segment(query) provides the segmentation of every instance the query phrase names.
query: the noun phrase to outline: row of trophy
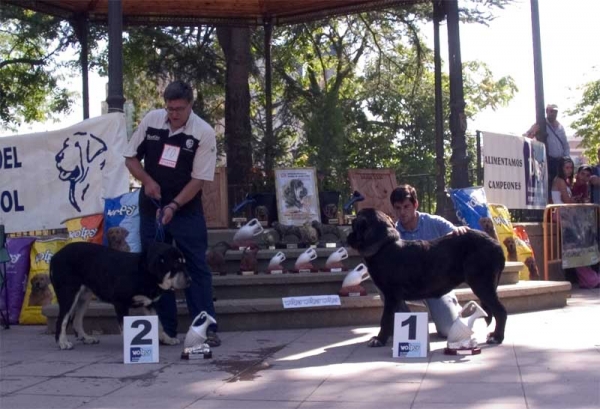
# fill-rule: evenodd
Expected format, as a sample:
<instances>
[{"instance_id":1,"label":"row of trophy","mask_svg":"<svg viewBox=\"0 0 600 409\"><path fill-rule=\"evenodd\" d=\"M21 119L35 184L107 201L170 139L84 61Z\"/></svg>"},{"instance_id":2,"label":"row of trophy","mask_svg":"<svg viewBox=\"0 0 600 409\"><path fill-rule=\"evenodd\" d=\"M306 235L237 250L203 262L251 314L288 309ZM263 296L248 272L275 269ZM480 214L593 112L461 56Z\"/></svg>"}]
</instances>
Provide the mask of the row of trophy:
<instances>
[{"instance_id":1,"label":"row of trophy","mask_svg":"<svg viewBox=\"0 0 600 409\"><path fill-rule=\"evenodd\" d=\"M237 247L242 250L246 247L253 245L270 249L286 249L304 248L313 246L318 247L339 247L345 240L345 235L342 229L335 226L323 224L317 221L307 222L300 226L290 225L284 225L277 222L273 222L271 230L265 230L262 224L256 218L251 220L237 230L233 238L232 248Z\"/></svg>"},{"instance_id":2,"label":"row of trophy","mask_svg":"<svg viewBox=\"0 0 600 409\"><path fill-rule=\"evenodd\" d=\"M283 263L287 258L283 251L278 251L269 261L265 272L271 274L321 272L341 272L347 270L343 262L348 256L348 252L345 247L339 247L329 255L325 263L324 267L315 267L312 262L319 256L315 248L309 247L298 256L291 269L284 268ZM225 242L219 242L207 252L207 262L213 274L220 275L226 275L226 264L225 255L227 250L231 249L230 245ZM238 274L243 275L253 275L258 273L258 263L257 256L259 248L251 245L244 248L241 256Z\"/></svg>"},{"instance_id":3,"label":"row of trophy","mask_svg":"<svg viewBox=\"0 0 600 409\"><path fill-rule=\"evenodd\" d=\"M263 227L268 227L270 224L273 228L277 222L277 216L275 195L266 193L257 193L255 194L247 194L243 201L235 206L232 210L232 222L238 228L249 221L246 215L247 211L254 215ZM333 193L337 199L332 202L321 203L321 218L323 225L327 225L350 224L354 218L355 203L365 200L365 196L355 190L350 197L342 207L342 212L338 211L339 192L327 192L324 194Z\"/></svg>"}]
</instances>

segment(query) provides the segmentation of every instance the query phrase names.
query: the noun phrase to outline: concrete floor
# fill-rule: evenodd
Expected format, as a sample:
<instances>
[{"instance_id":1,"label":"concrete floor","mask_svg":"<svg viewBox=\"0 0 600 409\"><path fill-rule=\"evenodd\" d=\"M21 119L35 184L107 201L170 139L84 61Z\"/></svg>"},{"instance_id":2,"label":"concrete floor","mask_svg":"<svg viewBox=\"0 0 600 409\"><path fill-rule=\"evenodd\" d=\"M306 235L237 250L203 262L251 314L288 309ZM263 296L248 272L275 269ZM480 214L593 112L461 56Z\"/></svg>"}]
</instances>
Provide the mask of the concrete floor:
<instances>
[{"instance_id":1,"label":"concrete floor","mask_svg":"<svg viewBox=\"0 0 600 409\"><path fill-rule=\"evenodd\" d=\"M209 360L186 361L180 360L181 346L160 346L160 364L123 365L122 337L115 335L101 335L99 345L77 345L73 351L58 351L53 336L45 334L45 326L15 326L0 332L0 409L62 408L110 409L114 408L209 409L284 409L288 408L315 409L393 408L400 409L554 409L600 409L600 290L574 290L566 308L547 311L509 315L505 343L500 346L482 346L481 356L448 356L443 354L446 343L431 333L431 353L424 359L395 359L391 357L391 347L367 348L365 343L378 329L374 327L350 327L298 330L232 332L221 333L223 345L213 349L213 358ZM479 340L484 341L486 330L481 319L475 326Z\"/></svg>"}]
</instances>

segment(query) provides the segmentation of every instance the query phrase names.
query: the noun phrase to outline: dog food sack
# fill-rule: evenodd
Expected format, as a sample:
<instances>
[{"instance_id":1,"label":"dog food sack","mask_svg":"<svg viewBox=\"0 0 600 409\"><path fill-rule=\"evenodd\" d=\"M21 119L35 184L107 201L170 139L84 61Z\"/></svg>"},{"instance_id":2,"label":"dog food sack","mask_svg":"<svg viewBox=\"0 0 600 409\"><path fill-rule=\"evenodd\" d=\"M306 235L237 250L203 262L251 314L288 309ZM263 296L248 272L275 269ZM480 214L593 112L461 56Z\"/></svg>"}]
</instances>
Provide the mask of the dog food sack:
<instances>
[{"instance_id":1,"label":"dog food sack","mask_svg":"<svg viewBox=\"0 0 600 409\"><path fill-rule=\"evenodd\" d=\"M139 232L140 224L139 207L138 203L139 195L139 189L112 199L105 199L104 220L104 235L103 244L108 247L127 252L141 252L141 242Z\"/></svg>"},{"instance_id":2,"label":"dog food sack","mask_svg":"<svg viewBox=\"0 0 600 409\"><path fill-rule=\"evenodd\" d=\"M512 225L510 213L506 207L506 206L499 204L488 204L488 207L493 225L499 242L503 244L506 239L513 236L513 225ZM503 245L505 256L508 261L508 254L507 249L505 245Z\"/></svg>"},{"instance_id":3,"label":"dog food sack","mask_svg":"<svg viewBox=\"0 0 600 409\"><path fill-rule=\"evenodd\" d=\"M49 273L49 266L52 256L68 243L68 239L50 239L48 240L39 240L35 241L31 249L30 258L30 272L25 294L19 319L19 324L45 324L47 320L42 314L42 307L56 301L56 298L51 283Z\"/></svg>"},{"instance_id":4,"label":"dog food sack","mask_svg":"<svg viewBox=\"0 0 600 409\"><path fill-rule=\"evenodd\" d=\"M87 216L74 218L67 220L63 223L67 226L69 242L73 242L84 241L99 244L103 244L103 214L96 214Z\"/></svg>"},{"instance_id":5,"label":"dog food sack","mask_svg":"<svg viewBox=\"0 0 600 409\"><path fill-rule=\"evenodd\" d=\"M483 187L471 187L460 189L450 189L450 195L454 205L458 219L465 225L473 229L483 231L487 233L492 237L496 238L496 234L487 205L487 201Z\"/></svg>"},{"instance_id":6,"label":"dog food sack","mask_svg":"<svg viewBox=\"0 0 600 409\"><path fill-rule=\"evenodd\" d=\"M527 232L523 226L514 226L513 230L516 237L520 239L517 243L517 252L518 260L523 262L526 267L523 274L521 270L520 279L522 275L524 280L535 280L540 279L539 269L538 269L532 246L529 239Z\"/></svg>"},{"instance_id":7,"label":"dog food sack","mask_svg":"<svg viewBox=\"0 0 600 409\"><path fill-rule=\"evenodd\" d=\"M510 214L506 206L499 204L488 205L494 226L497 233L498 239L504 250L506 261L519 261L524 264L524 268L519 271L519 280L539 279L539 273L530 243L525 229L521 226L513 227Z\"/></svg>"},{"instance_id":8,"label":"dog food sack","mask_svg":"<svg viewBox=\"0 0 600 409\"><path fill-rule=\"evenodd\" d=\"M0 309L2 313L2 323L5 324L3 318L7 318L9 324L18 324L22 305L25 293L27 280L30 268L30 255L31 247L35 239L30 237L22 237L18 238L8 238L6 247L10 256L10 261L5 265L6 277L6 285L0 293Z\"/></svg>"}]
</instances>

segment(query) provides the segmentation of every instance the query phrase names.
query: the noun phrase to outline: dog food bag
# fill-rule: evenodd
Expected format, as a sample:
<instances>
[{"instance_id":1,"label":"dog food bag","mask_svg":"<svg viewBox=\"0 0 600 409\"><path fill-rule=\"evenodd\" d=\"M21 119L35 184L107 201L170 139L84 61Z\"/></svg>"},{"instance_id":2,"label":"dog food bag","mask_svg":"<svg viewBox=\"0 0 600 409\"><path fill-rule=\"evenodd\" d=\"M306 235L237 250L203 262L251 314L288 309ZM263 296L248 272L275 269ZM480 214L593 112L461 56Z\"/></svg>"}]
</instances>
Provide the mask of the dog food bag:
<instances>
[{"instance_id":1,"label":"dog food bag","mask_svg":"<svg viewBox=\"0 0 600 409\"><path fill-rule=\"evenodd\" d=\"M50 281L49 270L49 266L52 256L68 243L68 239L56 238L47 240L39 240L35 241L31 249L30 258L30 272L28 281L19 319L19 324L45 324L47 320L42 314L42 307L56 301L56 298Z\"/></svg>"},{"instance_id":2,"label":"dog food bag","mask_svg":"<svg viewBox=\"0 0 600 409\"><path fill-rule=\"evenodd\" d=\"M490 213L497 233L498 239L503 248L505 255L507 261L519 261L524 263L525 267L519 271L519 280L524 280L537 279L539 274L533 253L527 234L522 226L513 227L509 210L504 205L498 204L489 204Z\"/></svg>"},{"instance_id":3,"label":"dog food bag","mask_svg":"<svg viewBox=\"0 0 600 409\"><path fill-rule=\"evenodd\" d=\"M31 247L36 238L30 237L8 238L6 247L10 256L10 262L6 263L5 267L6 277L6 285L0 293L0 307L3 317L8 317L8 324L18 324L29 272L30 268L30 255Z\"/></svg>"},{"instance_id":4,"label":"dog food bag","mask_svg":"<svg viewBox=\"0 0 600 409\"><path fill-rule=\"evenodd\" d=\"M458 219L465 225L473 229L484 231L492 237L496 236L487 205L487 201L483 187L470 187L461 189L450 189L450 195L454 205Z\"/></svg>"},{"instance_id":5,"label":"dog food bag","mask_svg":"<svg viewBox=\"0 0 600 409\"><path fill-rule=\"evenodd\" d=\"M75 242L84 241L99 244L103 244L103 221L104 217L103 214L96 214L94 215L85 216L69 219L64 222L68 231L69 242Z\"/></svg>"},{"instance_id":6,"label":"dog food bag","mask_svg":"<svg viewBox=\"0 0 600 409\"><path fill-rule=\"evenodd\" d=\"M526 268L520 271L520 280L532 280L539 279L540 277L533 251L527 232L523 226L514 226L513 230L516 246L518 260L524 263Z\"/></svg>"},{"instance_id":7,"label":"dog food bag","mask_svg":"<svg viewBox=\"0 0 600 409\"><path fill-rule=\"evenodd\" d=\"M512 237L514 233L510 213L505 205L499 204L488 204L488 207L493 225L499 241L502 244L507 237ZM507 250L505 246L503 246L504 251L508 261L508 255Z\"/></svg>"},{"instance_id":8,"label":"dog food bag","mask_svg":"<svg viewBox=\"0 0 600 409\"><path fill-rule=\"evenodd\" d=\"M105 199L104 220L104 235L103 244L108 247L127 252L141 252L141 243L139 231L140 226L139 205L139 190L124 194L118 197L110 199Z\"/></svg>"}]
</instances>

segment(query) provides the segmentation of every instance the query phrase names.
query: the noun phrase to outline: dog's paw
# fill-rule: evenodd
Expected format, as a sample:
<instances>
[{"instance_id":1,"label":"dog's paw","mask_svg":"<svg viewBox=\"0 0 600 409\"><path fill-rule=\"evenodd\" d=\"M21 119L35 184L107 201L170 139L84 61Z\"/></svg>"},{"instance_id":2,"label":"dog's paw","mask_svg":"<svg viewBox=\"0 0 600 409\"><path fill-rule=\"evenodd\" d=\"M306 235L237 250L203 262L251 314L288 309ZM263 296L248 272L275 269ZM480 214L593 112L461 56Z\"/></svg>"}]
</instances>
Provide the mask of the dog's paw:
<instances>
[{"instance_id":1,"label":"dog's paw","mask_svg":"<svg viewBox=\"0 0 600 409\"><path fill-rule=\"evenodd\" d=\"M86 337L79 337L78 340L87 345L92 344L97 344L100 342L97 338L89 336L84 336Z\"/></svg>"},{"instance_id":2,"label":"dog's paw","mask_svg":"<svg viewBox=\"0 0 600 409\"><path fill-rule=\"evenodd\" d=\"M488 344L496 344L494 345L501 344L503 341L503 337L501 338L496 335L497 334L491 333L489 334L488 334L486 342Z\"/></svg>"},{"instance_id":3,"label":"dog's paw","mask_svg":"<svg viewBox=\"0 0 600 409\"><path fill-rule=\"evenodd\" d=\"M169 336L165 333L159 335L159 342L164 345L177 345L181 342L178 338Z\"/></svg>"},{"instance_id":4,"label":"dog's paw","mask_svg":"<svg viewBox=\"0 0 600 409\"><path fill-rule=\"evenodd\" d=\"M68 341L62 341L58 343L60 350L69 350L73 349L73 343L72 343Z\"/></svg>"},{"instance_id":5,"label":"dog's paw","mask_svg":"<svg viewBox=\"0 0 600 409\"><path fill-rule=\"evenodd\" d=\"M380 341L378 337L374 336L368 341L367 346L370 347L382 347L386 345Z\"/></svg>"}]
</instances>

